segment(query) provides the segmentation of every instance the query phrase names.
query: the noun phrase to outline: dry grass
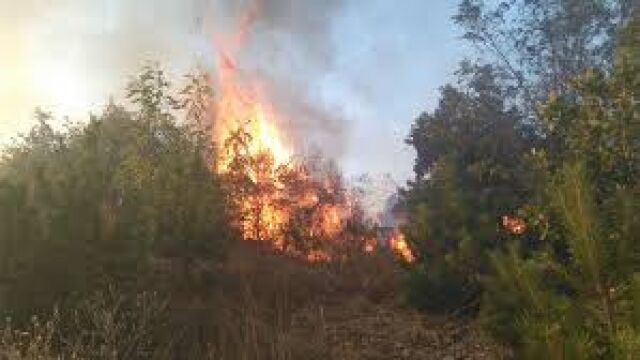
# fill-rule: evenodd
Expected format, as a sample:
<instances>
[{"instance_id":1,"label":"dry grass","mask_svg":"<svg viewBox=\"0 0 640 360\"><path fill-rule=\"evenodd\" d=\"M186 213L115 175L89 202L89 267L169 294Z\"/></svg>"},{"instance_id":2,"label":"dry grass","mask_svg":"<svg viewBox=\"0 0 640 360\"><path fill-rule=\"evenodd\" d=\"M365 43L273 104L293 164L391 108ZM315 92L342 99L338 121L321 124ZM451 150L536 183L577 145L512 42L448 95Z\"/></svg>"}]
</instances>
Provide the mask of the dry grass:
<instances>
[{"instance_id":1,"label":"dry grass","mask_svg":"<svg viewBox=\"0 0 640 360\"><path fill-rule=\"evenodd\" d=\"M405 307L399 297L402 271L391 259L382 255L353 257L340 263L310 264L275 254L253 243L242 243L232 250L225 264L217 269L215 291L205 298L196 299L187 292L176 294L166 303L143 297L127 313L116 296L91 299L77 311L80 322L71 326L61 323L59 313L43 324L36 321L26 329L18 331L6 326L0 342L0 359L177 359L222 359L243 360L266 359L280 360L299 359L497 359L499 352L486 341L472 324L432 318Z\"/></svg>"},{"instance_id":2,"label":"dry grass","mask_svg":"<svg viewBox=\"0 0 640 360\"><path fill-rule=\"evenodd\" d=\"M225 276L229 282L221 288L219 309L225 309L226 315L221 318L216 351L221 359L455 359L463 358L478 359L500 358L500 351L487 340L474 324L426 316L405 306L401 296L402 271L392 259L383 255L367 256L355 256L345 262L311 265L294 260L266 254L249 245L239 249L230 257Z\"/></svg>"},{"instance_id":3,"label":"dry grass","mask_svg":"<svg viewBox=\"0 0 640 360\"><path fill-rule=\"evenodd\" d=\"M373 301L378 301L386 295L393 294L398 275L389 264L382 264L383 258L375 257L364 257L343 262L310 264L301 261L272 254L267 250L248 242L233 250L224 269L223 280L216 298L219 325L214 348L219 357L225 359L294 359L319 357L326 359L324 328L321 310L316 320L303 336L296 327L298 314L328 303L338 296L346 299L359 296L367 296Z\"/></svg>"}]
</instances>

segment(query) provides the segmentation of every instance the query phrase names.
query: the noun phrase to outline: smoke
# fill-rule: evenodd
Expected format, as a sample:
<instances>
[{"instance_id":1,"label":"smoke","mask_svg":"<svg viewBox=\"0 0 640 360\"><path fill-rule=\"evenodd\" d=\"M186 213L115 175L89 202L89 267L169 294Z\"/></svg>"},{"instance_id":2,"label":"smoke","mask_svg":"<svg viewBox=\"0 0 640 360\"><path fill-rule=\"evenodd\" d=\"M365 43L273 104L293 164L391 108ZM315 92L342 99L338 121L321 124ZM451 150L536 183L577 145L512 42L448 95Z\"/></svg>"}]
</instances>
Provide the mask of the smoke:
<instances>
[{"instance_id":1,"label":"smoke","mask_svg":"<svg viewBox=\"0 0 640 360\"><path fill-rule=\"evenodd\" d=\"M242 44L231 44L239 46L234 55L238 68L249 78L258 78L278 111L284 114L287 122L285 126L293 141L303 151L319 146L328 157L339 158L345 151L348 134L344 110L327 102L320 92L322 78L333 71L335 50L332 34L332 21L345 3L337 0L316 1L276 0L231 2L221 0L213 2L211 15L205 25L213 39L240 33Z\"/></svg>"},{"instance_id":2,"label":"smoke","mask_svg":"<svg viewBox=\"0 0 640 360\"><path fill-rule=\"evenodd\" d=\"M246 25L243 43L235 49L238 69L250 78L259 79L277 109L284 114L285 126L301 152L311 147L319 147L351 173L391 171L409 179L413 155L404 151L402 140L407 132L410 120L423 109L426 94L430 103L436 104L437 88L447 80L451 65L457 63L460 46L455 40L457 35L449 30L448 19L455 7L445 1L265 0L0 0L0 134L0 142L29 127L34 108L39 106L59 117L68 115L75 120L86 120L88 111L98 111L111 95L120 100L127 81L149 60L158 62L175 78L188 72L196 65L213 66L216 61L216 38L236 33L242 19ZM250 7L256 7L250 17L242 17Z\"/></svg>"},{"instance_id":3,"label":"smoke","mask_svg":"<svg viewBox=\"0 0 640 360\"><path fill-rule=\"evenodd\" d=\"M198 57L204 56L201 26L194 19L208 10L207 2L194 0L185 1L165 0L148 1L144 0L60 0L56 1L26 0L0 2L0 81L3 85L0 91L0 142L29 127L34 108L41 107L59 117L68 116L74 119L84 119L89 111L99 109L110 95L118 96L130 76L136 73L146 61L156 61L175 73L187 72Z\"/></svg>"}]
</instances>

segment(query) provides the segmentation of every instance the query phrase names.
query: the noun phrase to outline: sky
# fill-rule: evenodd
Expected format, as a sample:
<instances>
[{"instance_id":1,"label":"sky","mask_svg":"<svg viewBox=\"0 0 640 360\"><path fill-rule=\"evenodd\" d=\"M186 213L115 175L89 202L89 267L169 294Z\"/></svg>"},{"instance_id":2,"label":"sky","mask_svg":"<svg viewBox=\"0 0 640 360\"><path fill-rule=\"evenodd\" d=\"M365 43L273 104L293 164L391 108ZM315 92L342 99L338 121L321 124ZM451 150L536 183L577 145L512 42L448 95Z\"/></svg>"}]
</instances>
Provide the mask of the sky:
<instances>
[{"instance_id":1,"label":"sky","mask_svg":"<svg viewBox=\"0 0 640 360\"><path fill-rule=\"evenodd\" d=\"M238 54L238 68L263 79L276 107L286 114L291 134L301 145L318 148L337 161L348 175L389 173L400 184L412 177L413 153L404 143L412 121L421 111L433 109L437 103L439 87L451 80L457 64L468 52L450 18L455 13L457 0L262 0L248 27L246 42ZM146 62L155 61L176 77L200 65L209 66L215 63L218 37L237 30L238 21L250 0L0 0L0 143L31 127L35 107L50 111L57 117L81 121L91 112L98 112L111 96L119 100L128 80Z\"/></svg>"}]
</instances>

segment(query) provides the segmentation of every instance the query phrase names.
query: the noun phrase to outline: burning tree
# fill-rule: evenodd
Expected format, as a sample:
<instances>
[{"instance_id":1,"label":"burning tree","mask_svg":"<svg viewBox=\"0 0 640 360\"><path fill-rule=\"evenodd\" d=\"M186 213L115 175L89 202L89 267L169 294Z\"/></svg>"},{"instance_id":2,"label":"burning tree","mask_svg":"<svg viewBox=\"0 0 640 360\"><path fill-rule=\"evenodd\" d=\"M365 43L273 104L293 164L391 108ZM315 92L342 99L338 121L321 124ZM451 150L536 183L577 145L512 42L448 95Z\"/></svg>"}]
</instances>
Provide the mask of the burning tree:
<instances>
[{"instance_id":1,"label":"burning tree","mask_svg":"<svg viewBox=\"0 0 640 360\"><path fill-rule=\"evenodd\" d=\"M219 170L223 177L235 209L236 224L246 240L268 241L277 249L292 254L303 256L312 261L333 259L337 253L355 247L364 249L367 237L372 237L371 227L367 226L363 212L354 198L350 194L335 166L319 157L303 158L297 160L292 157L286 162L278 163L272 151L264 146L255 146L256 135L250 132L255 128L250 120L236 130L230 133L224 144L219 160Z\"/></svg>"},{"instance_id":2,"label":"burning tree","mask_svg":"<svg viewBox=\"0 0 640 360\"><path fill-rule=\"evenodd\" d=\"M361 251L365 249L364 241L369 237L368 248L372 248L373 228L368 225L358 202L348 189L335 166L319 157L302 157L295 154L295 146L286 136L285 117L277 111L259 77L244 73L238 67L235 58L249 34L247 29L259 8L259 2L254 2L239 20L237 31L215 39L218 58L215 77L216 89L211 108L212 120L212 141L219 147L213 168L222 177L228 192L235 216L234 224L241 232L245 239L270 242L275 249L313 260L329 260L349 247L357 247Z\"/></svg>"}]
</instances>

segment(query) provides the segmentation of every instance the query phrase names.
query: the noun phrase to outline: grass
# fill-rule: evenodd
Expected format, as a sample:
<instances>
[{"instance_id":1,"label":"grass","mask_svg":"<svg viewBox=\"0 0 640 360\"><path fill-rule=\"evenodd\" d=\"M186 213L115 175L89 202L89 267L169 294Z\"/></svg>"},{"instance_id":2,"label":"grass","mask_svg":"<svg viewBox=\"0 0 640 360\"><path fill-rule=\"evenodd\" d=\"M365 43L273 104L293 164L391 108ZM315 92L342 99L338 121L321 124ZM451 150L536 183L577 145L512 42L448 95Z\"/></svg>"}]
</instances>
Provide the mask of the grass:
<instances>
[{"instance_id":1,"label":"grass","mask_svg":"<svg viewBox=\"0 0 640 360\"><path fill-rule=\"evenodd\" d=\"M420 359L439 358L473 348L476 353L496 354L494 349L478 338L472 325L431 319L403 305L400 288L403 272L392 259L382 254L354 256L342 262L311 264L276 254L257 244L243 242L232 249L225 263L216 268L210 291L205 292L172 280L173 285L162 290L168 297L160 296L156 293L142 293L130 298L111 290L96 294L71 307L62 306L43 321L37 319L16 329L10 322L5 325L0 340L0 359L173 359L177 358L250 360L257 359L382 359L393 358ZM165 283L176 273L168 267L157 277Z\"/></svg>"}]
</instances>

